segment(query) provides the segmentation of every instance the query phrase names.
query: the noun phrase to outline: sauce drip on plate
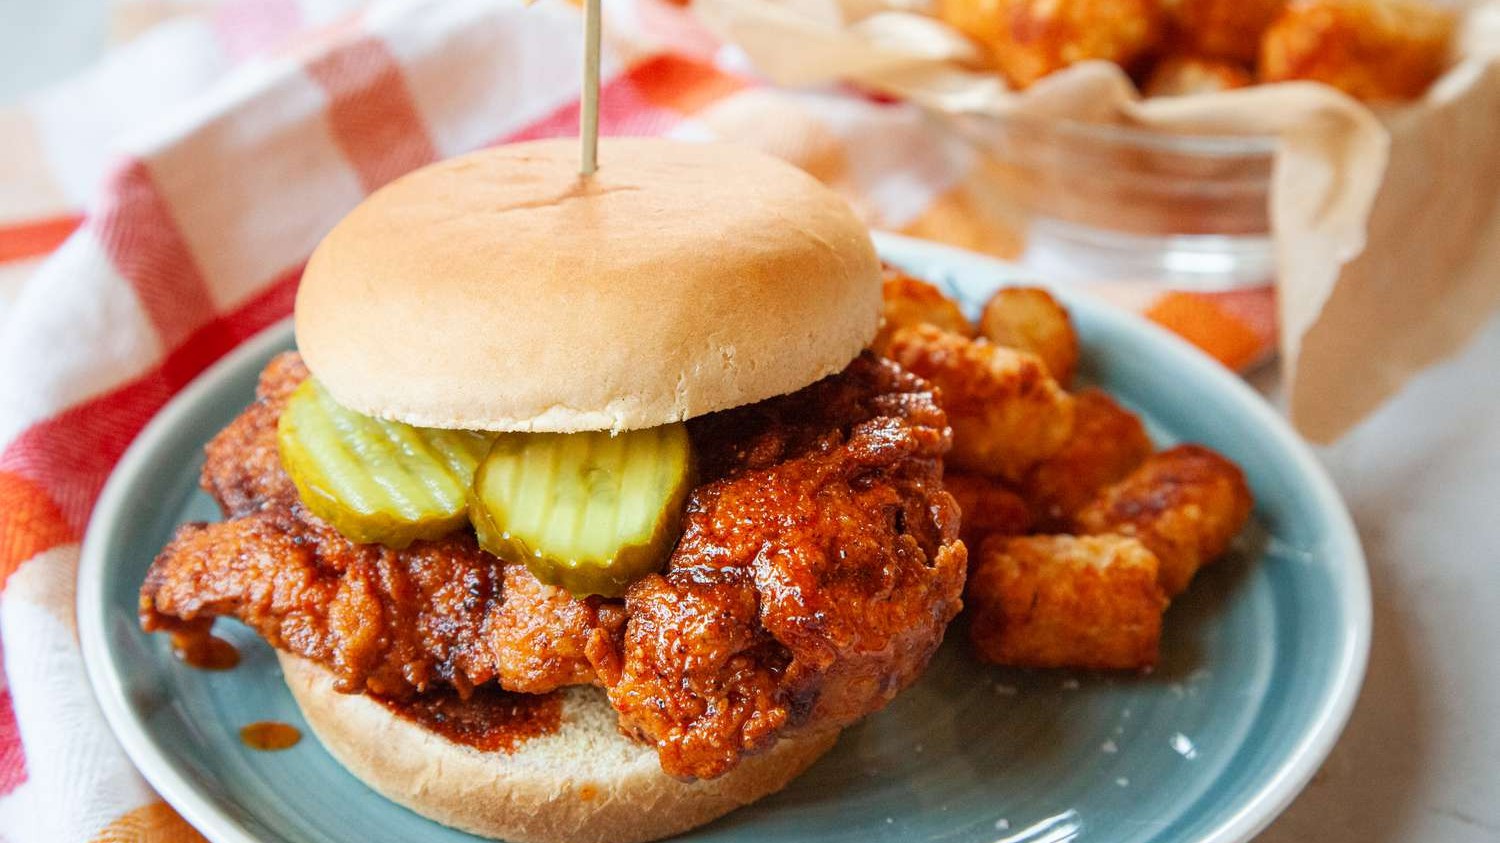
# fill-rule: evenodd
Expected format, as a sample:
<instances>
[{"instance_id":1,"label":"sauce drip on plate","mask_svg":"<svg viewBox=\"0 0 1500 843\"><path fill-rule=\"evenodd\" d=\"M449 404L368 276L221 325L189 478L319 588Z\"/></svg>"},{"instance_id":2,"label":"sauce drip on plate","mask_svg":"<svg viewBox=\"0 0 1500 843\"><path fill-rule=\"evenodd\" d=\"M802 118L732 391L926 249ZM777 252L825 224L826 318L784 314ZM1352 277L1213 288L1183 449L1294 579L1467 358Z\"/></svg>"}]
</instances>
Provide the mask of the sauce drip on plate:
<instances>
[{"instance_id":1,"label":"sauce drip on plate","mask_svg":"<svg viewBox=\"0 0 1500 843\"><path fill-rule=\"evenodd\" d=\"M233 669L239 662L241 656L232 643L211 634L173 634L172 639L173 652L179 660L190 666L198 669L219 671Z\"/></svg>"},{"instance_id":2,"label":"sauce drip on plate","mask_svg":"<svg viewBox=\"0 0 1500 843\"><path fill-rule=\"evenodd\" d=\"M240 731L241 742L253 749L264 751L277 751L290 748L300 741L301 733L296 727L277 721L260 721L244 726Z\"/></svg>"},{"instance_id":3,"label":"sauce drip on plate","mask_svg":"<svg viewBox=\"0 0 1500 843\"><path fill-rule=\"evenodd\" d=\"M405 700L371 697L399 716L454 742L483 751L511 753L525 740L556 732L561 724L561 697L556 693L538 695L509 693L493 687L485 686L474 689L467 700L450 690L432 691Z\"/></svg>"}]
</instances>

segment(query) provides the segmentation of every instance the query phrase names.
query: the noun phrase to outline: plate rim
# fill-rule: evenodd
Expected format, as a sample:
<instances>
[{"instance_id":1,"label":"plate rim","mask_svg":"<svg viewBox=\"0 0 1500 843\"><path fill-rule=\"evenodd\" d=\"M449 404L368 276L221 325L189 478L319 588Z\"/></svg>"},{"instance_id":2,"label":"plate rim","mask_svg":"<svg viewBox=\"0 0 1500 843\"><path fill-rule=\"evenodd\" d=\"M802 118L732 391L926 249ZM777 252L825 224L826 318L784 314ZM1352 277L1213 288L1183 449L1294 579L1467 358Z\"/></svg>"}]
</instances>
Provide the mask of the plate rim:
<instances>
[{"instance_id":1,"label":"plate rim","mask_svg":"<svg viewBox=\"0 0 1500 843\"><path fill-rule=\"evenodd\" d=\"M109 476L87 524L80 553L75 611L81 654L90 688L111 732L137 771L160 797L211 843L263 843L211 804L148 737L144 724L126 698L122 678L110 670L103 618L106 557L104 536L113 531L131 482L159 440L166 437L182 417L189 415L203 398L229 372L245 365L247 360L267 354L289 341L293 332L293 316L286 316L265 328L206 368L163 406L134 439Z\"/></svg>"},{"instance_id":2,"label":"plate rim","mask_svg":"<svg viewBox=\"0 0 1500 843\"><path fill-rule=\"evenodd\" d=\"M1331 530L1330 559L1344 616L1343 643L1320 710L1264 782L1231 813L1220 819L1196 843L1245 843L1269 825L1297 797L1328 756L1347 723L1359 695L1369 657L1372 629L1372 601L1366 560L1354 523L1339 493L1309 445L1246 382L1182 338L1141 317L1062 284L1045 284L1070 306L1084 309L1104 324L1141 335L1146 343L1162 346L1183 365L1227 390L1279 449L1291 457ZM136 437L110 475L87 526L80 553L76 607L80 648L91 690L113 735L142 776L187 822L214 843L261 843L242 826L212 805L149 737L143 721L127 700L121 678L110 670L103 616L106 558L104 536L112 534L130 486L150 453L228 372L285 344L294 330L290 315L259 332L199 374L155 415ZM874 238L881 255L899 264L904 257L946 265L965 274L983 272L1009 283L1039 280L1016 265L961 249L878 231Z\"/></svg>"}]
</instances>

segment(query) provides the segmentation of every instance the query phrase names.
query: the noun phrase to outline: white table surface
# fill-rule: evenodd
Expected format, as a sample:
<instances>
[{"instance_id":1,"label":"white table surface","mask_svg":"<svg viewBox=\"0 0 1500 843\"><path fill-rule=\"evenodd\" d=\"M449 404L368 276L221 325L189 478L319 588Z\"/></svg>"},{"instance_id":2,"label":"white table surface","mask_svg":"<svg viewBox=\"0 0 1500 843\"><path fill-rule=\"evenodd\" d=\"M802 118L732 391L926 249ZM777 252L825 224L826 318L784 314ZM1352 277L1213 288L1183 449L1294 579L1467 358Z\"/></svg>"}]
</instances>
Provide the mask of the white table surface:
<instances>
[{"instance_id":1,"label":"white table surface","mask_svg":"<svg viewBox=\"0 0 1500 843\"><path fill-rule=\"evenodd\" d=\"M1354 516L1368 558L1374 599L1374 632L1371 659L1363 691L1346 732L1325 766L1291 808L1260 839L1268 843L1422 841L1426 843L1475 843L1500 841L1500 319L1494 319L1464 354L1423 374L1388 405L1337 444L1319 451Z\"/></svg>"},{"instance_id":2,"label":"white table surface","mask_svg":"<svg viewBox=\"0 0 1500 843\"><path fill-rule=\"evenodd\" d=\"M1384 843L1391 840L1430 843L1493 843L1500 840L1500 319L1494 320L1464 354L1425 373L1391 403L1336 445L1319 452L1347 501L1366 547L1373 587L1375 626L1372 655L1364 690L1345 734L1326 764L1291 808L1258 839L1264 843ZM88 62L104 46L104 0L0 0L0 105ZM1259 377L1255 386L1275 397L1275 374Z\"/></svg>"}]
</instances>

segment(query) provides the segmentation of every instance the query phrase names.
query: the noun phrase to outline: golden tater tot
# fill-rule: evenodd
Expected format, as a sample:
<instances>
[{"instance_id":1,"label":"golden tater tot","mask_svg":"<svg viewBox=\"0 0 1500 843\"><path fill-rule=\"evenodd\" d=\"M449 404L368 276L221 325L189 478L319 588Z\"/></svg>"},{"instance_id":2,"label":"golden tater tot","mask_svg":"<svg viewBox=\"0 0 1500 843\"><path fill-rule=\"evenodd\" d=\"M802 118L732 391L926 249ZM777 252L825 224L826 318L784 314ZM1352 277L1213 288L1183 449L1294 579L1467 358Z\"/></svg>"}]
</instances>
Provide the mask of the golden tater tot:
<instances>
[{"instance_id":1,"label":"golden tater tot","mask_svg":"<svg viewBox=\"0 0 1500 843\"><path fill-rule=\"evenodd\" d=\"M979 44L987 50L1000 39L1005 28L1005 12L1010 0L937 0L935 7L936 16L941 20Z\"/></svg>"},{"instance_id":2,"label":"golden tater tot","mask_svg":"<svg viewBox=\"0 0 1500 843\"><path fill-rule=\"evenodd\" d=\"M967 337L974 337L974 328L957 303L945 296L936 286L912 277L893 269L886 268L883 287L884 310L880 330L870 347L878 353L884 354L894 333L902 328L928 324Z\"/></svg>"},{"instance_id":3,"label":"golden tater tot","mask_svg":"<svg viewBox=\"0 0 1500 843\"><path fill-rule=\"evenodd\" d=\"M966 546L976 551L986 538L993 535L1008 536L1025 534L1032 527L1031 509L1020 496L996 480L977 474L949 471L944 476L944 487L956 500L961 511L960 537Z\"/></svg>"},{"instance_id":4,"label":"golden tater tot","mask_svg":"<svg viewBox=\"0 0 1500 843\"><path fill-rule=\"evenodd\" d=\"M1197 55L1245 64L1253 63L1257 55L1262 35L1287 6L1286 0L1167 0L1166 8L1174 30L1174 45Z\"/></svg>"},{"instance_id":5,"label":"golden tater tot","mask_svg":"<svg viewBox=\"0 0 1500 843\"><path fill-rule=\"evenodd\" d=\"M1303 0L1293 3L1266 33L1261 45L1259 70L1262 81L1312 80L1327 84L1368 103L1419 97L1444 70L1456 19L1451 12L1422 3L1402 0Z\"/></svg>"},{"instance_id":6,"label":"golden tater tot","mask_svg":"<svg viewBox=\"0 0 1500 843\"><path fill-rule=\"evenodd\" d=\"M1143 92L1147 97L1162 96L1181 96L1214 93L1250 86L1254 82L1250 72L1240 65L1233 62L1182 54L1175 54L1164 58L1154 66L1144 83Z\"/></svg>"},{"instance_id":7,"label":"golden tater tot","mask_svg":"<svg viewBox=\"0 0 1500 843\"><path fill-rule=\"evenodd\" d=\"M1160 584L1169 598L1185 590L1199 568L1222 554L1248 519L1254 501L1240 468L1213 451L1197 445L1179 445L1151 457L1123 480L1107 489L1075 515L1075 527L1080 534L1120 534L1137 538L1158 557Z\"/></svg>"},{"instance_id":8,"label":"golden tater tot","mask_svg":"<svg viewBox=\"0 0 1500 843\"><path fill-rule=\"evenodd\" d=\"M1158 559L1138 540L1120 536L1030 536L992 539L983 544L966 586L965 604L971 614L970 639L981 659L995 664L1045 668L1140 669L1157 662L1163 612L1168 602L1158 584Z\"/></svg>"},{"instance_id":9,"label":"golden tater tot","mask_svg":"<svg viewBox=\"0 0 1500 843\"><path fill-rule=\"evenodd\" d=\"M1164 16L1159 0L938 0L938 17L986 47L993 62L1015 88L1024 89L1044 76L1079 62L1092 59L1108 60L1127 67L1153 49L1163 32Z\"/></svg>"},{"instance_id":10,"label":"golden tater tot","mask_svg":"<svg viewBox=\"0 0 1500 843\"><path fill-rule=\"evenodd\" d=\"M1014 481L1020 479L1031 466L1057 452L1072 433L1073 399L1051 378L1040 358L981 340L972 340L926 325L899 330L892 339L887 355L901 366L936 385L938 402L947 413L955 442L946 463L964 471L973 471Z\"/></svg>"},{"instance_id":11,"label":"golden tater tot","mask_svg":"<svg viewBox=\"0 0 1500 843\"><path fill-rule=\"evenodd\" d=\"M1073 433L1061 450L1031 469L1020 486L1021 495L1033 509L1044 529L1061 529L1070 524L1073 514L1091 501L1104 487L1125 477L1151 455L1153 446L1140 419L1117 403L1101 389L1086 389L1075 396L1075 420Z\"/></svg>"},{"instance_id":12,"label":"golden tater tot","mask_svg":"<svg viewBox=\"0 0 1500 843\"><path fill-rule=\"evenodd\" d=\"M1065 387L1071 384L1079 356L1079 343L1067 310L1046 290L1035 287L1009 287L998 290L986 304L980 319L980 334L994 344L1031 353L1042 359L1052 377Z\"/></svg>"}]
</instances>

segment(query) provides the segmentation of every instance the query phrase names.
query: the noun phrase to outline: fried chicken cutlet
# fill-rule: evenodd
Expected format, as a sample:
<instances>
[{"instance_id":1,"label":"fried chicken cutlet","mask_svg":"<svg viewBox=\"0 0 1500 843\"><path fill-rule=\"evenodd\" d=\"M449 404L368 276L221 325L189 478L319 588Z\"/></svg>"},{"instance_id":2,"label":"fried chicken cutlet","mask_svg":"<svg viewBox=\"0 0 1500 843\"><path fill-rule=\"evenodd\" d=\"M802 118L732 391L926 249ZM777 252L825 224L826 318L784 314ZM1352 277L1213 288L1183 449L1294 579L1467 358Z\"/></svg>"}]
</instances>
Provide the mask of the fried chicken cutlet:
<instances>
[{"instance_id":1,"label":"fried chicken cutlet","mask_svg":"<svg viewBox=\"0 0 1500 843\"><path fill-rule=\"evenodd\" d=\"M535 693L570 684L602 683L627 732L656 744L665 771L681 777L716 777L792 729L838 728L882 706L922 671L959 606L966 561L954 501L941 487L941 456L950 443L946 419L923 382L870 355L798 393L689 422L703 481L689 498L682 538L663 572L633 585L623 602L594 597L578 600L479 550L469 530L399 550L350 542L303 507L276 454L276 421L289 393L308 373L293 353L275 359L262 375L257 401L209 444L202 482L231 520L185 526L152 565L141 594L144 628L200 637L216 615L237 616L275 645L328 667L342 691L400 696L448 685L462 693L491 680L510 691Z\"/></svg>"},{"instance_id":2,"label":"fried chicken cutlet","mask_svg":"<svg viewBox=\"0 0 1500 843\"><path fill-rule=\"evenodd\" d=\"M959 514L955 500L941 488L940 456L949 444L947 421L921 380L867 354L843 372L789 396L705 418L694 427L694 439L709 481L691 495L681 539L664 572L636 583L626 595L627 623L617 649L595 661L623 724L656 743L665 770L708 778L730 769L740 754L764 748L786 727L843 727L880 708L922 672L959 607L967 556L957 537Z\"/></svg>"}]
</instances>

